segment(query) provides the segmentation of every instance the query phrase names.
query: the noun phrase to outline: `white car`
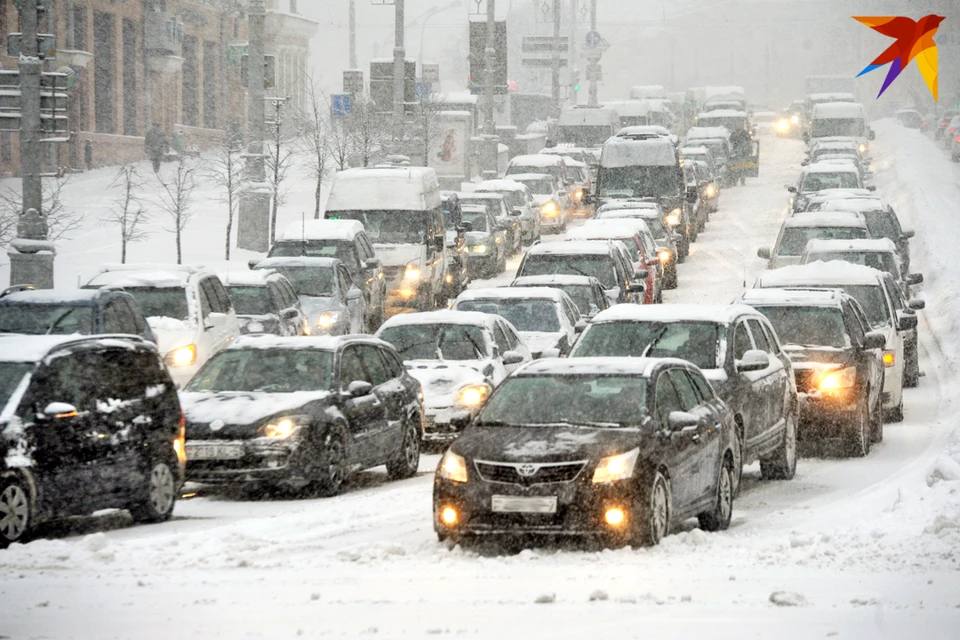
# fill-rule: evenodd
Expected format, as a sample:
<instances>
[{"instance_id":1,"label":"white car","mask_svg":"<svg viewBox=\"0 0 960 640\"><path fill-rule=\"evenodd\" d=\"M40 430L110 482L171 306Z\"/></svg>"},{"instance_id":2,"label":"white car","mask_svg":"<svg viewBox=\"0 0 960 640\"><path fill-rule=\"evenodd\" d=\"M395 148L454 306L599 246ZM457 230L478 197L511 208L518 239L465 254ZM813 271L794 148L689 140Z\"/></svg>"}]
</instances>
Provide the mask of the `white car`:
<instances>
[{"instance_id":1,"label":"white car","mask_svg":"<svg viewBox=\"0 0 960 640\"><path fill-rule=\"evenodd\" d=\"M508 179L500 179L483 181L476 186L475 193L496 193L502 196L506 204L511 210L520 212L519 219L521 227L523 242L530 244L540 239L540 225L539 208L534 200L533 195L527 186L519 182Z\"/></svg>"},{"instance_id":2,"label":"white car","mask_svg":"<svg viewBox=\"0 0 960 640\"><path fill-rule=\"evenodd\" d=\"M903 311L898 312L883 282L884 274L877 270L840 261L830 261L791 266L762 273L755 284L756 288L818 288L841 289L859 302L872 330L882 332L885 337L883 356L884 371L883 408L887 421L898 422L903 419L903 390L905 357L904 338L906 334L917 327L917 315Z\"/></svg>"},{"instance_id":3,"label":"white car","mask_svg":"<svg viewBox=\"0 0 960 640\"><path fill-rule=\"evenodd\" d=\"M424 403L424 440L436 442L445 442L453 439L459 434L451 424L451 417L456 413L464 411L475 413L480 409L487 397L500 382L521 365L531 361L531 353L512 325L498 315L444 310L440 311L394 315L378 330L377 337L395 346L409 373L421 383Z\"/></svg>"},{"instance_id":4,"label":"white car","mask_svg":"<svg viewBox=\"0 0 960 640\"><path fill-rule=\"evenodd\" d=\"M758 248L758 257L768 260L768 269L774 269L785 266L799 264L809 241L814 240L848 240L869 238L869 231L865 221L858 213L839 211L828 212L803 212L788 218L783 223L772 251L769 247Z\"/></svg>"},{"instance_id":5,"label":"white car","mask_svg":"<svg viewBox=\"0 0 960 640\"><path fill-rule=\"evenodd\" d=\"M541 173L511 174L508 179L521 183L528 187L532 194L535 206L539 208L540 227L541 231L551 233L566 231L567 222L569 197L566 188L555 178L549 174Z\"/></svg>"},{"instance_id":6,"label":"white car","mask_svg":"<svg viewBox=\"0 0 960 640\"><path fill-rule=\"evenodd\" d=\"M199 267L158 264L139 264L135 265L105 265L83 288L121 288L135 298L157 339L158 349L175 383L182 388L206 361L241 335L240 324L227 292L217 274Z\"/></svg>"}]
</instances>

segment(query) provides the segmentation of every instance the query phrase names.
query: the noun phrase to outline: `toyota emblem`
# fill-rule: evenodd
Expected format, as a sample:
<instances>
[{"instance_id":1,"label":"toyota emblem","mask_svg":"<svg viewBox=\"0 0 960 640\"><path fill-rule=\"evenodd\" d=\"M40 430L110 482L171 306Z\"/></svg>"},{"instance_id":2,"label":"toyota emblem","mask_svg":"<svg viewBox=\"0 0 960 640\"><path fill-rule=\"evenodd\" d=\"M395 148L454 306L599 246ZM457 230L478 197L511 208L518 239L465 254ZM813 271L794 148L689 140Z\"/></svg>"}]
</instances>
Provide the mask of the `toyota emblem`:
<instances>
[{"instance_id":1,"label":"toyota emblem","mask_svg":"<svg viewBox=\"0 0 960 640\"><path fill-rule=\"evenodd\" d=\"M225 425L224 420L219 419L212 421L209 425L210 430L215 432L221 430Z\"/></svg>"},{"instance_id":2,"label":"toyota emblem","mask_svg":"<svg viewBox=\"0 0 960 640\"><path fill-rule=\"evenodd\" d=\"M522 464L517 466L517 470L520 475L526 477L530 477L534 475L538 471L539 467L533 464Z\"/></svg>"}]
</instances>

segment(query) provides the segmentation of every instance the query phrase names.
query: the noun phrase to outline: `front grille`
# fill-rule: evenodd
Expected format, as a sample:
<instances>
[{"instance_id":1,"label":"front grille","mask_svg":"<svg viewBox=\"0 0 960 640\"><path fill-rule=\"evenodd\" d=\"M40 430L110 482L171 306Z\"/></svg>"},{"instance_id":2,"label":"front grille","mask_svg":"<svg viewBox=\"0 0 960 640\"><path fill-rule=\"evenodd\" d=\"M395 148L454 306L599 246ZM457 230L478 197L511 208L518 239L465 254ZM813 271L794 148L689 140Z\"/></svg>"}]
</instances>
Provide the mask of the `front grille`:
<instances>
[{"instance_id":1,"label":"front grille","mask_svg":"<svg viewBox=\"0 0 960 640\"><path fill-rule=\"evenodd\" d=\"M586 461L582 461L558 463L501 463L476 461L476 468L483 481L513 484L524 486L529 486L537 484L564 483L573 481L586 465Z\"/></svg>"},{"instance_id":2,"label":"front grille","mask_svg":"<svg viewBox=\"0 0 960 640\"><path fill-rule=\"evenodd\" d=\"M801 369L795 368L795 379L797 390L800 392L807 392L815 387L814 382L819 371L815 369Z\"/></svg>"},{"instance_id":3,"label":"front grille","mask_svg":"<svg viewBox=\"0 0 960 640\"><path fill-rule=\"evenodd\" d=\"M387 282L392 282L400 279L404 271L405 267L400 267L393 266L389 267L383 267L383 273L384 277Z\"/></svg>"}]
</instances>

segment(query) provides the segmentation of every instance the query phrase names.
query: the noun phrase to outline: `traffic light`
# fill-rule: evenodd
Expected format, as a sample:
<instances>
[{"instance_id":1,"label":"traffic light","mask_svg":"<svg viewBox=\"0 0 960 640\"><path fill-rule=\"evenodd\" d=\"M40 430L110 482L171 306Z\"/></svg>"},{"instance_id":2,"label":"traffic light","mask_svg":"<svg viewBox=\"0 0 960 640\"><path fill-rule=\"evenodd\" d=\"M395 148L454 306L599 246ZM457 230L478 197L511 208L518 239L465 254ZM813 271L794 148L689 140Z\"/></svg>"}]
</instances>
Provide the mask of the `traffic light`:
<instances>
[{"instance_id":1,"label":"traffic light","mask_svg":"<svg viewBox=\"0 0 960 640\"><path fill-rule=\"evenodd\" d=\"M575 67L572 71L572 76L571 80L572 88L574 92L579 92L581 88L580 81L580 69Z\"/></svg>"}]
</instances>

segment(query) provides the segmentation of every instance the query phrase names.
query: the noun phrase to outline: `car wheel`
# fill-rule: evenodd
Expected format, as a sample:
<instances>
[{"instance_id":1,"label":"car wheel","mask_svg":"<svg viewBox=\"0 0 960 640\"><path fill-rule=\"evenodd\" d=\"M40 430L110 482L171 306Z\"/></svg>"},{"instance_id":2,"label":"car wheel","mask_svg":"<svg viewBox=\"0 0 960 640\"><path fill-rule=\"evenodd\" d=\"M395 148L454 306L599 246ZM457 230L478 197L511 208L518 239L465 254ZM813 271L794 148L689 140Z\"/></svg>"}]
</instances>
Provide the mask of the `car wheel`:
<instances>
[{"instance_id":1,"label":"car wheel","mask_svg":"<svg viewBox=\"0 0 960 640\"><path fill-rule=\"evenodd\" d=\"M689 252L689 240L686 236L682 236L677 246L677 263L684 263Z\"/></svg>"},{"instance_id":2,"label":"car wheel","mask_svg":"<svg viewBox=\"0 0 960 640\"><path fill-rule=\"evenodd\" d=\"M386 466L389 478L395 480L413 477L418 472L420 456L420 432L419 425L413 424L411 419L404 428L404 433L400 449L395 458L388 462Z\"/></svg>"},{"instance_id":3,"label":"car wheel","mask_svg":"<svg viewBox=\"0 0 960 640\"><path fill-rule=\"evenodd\" d=\"M655 546L665 537L669 534L671 513L671 496L668 482L660 472L656 472L647 494L645 503L641 503L636 514L636 525L632 542L636 546Z\"/></svg>"},{"instance_id":4,"label":"car wheel","mask_svg":"<svg viewBox=\"0 0 960 640\"><path fill-rule=\"evenodd\" d=\"M165 521L170 517L174 508L176 497L177 485L174 474L169 463L164 461L154 463L149 473L146 499L139 503L131 506L129 510L134 522L153 523Z\"/></svg>"},{"instance_id":5,"label":"car wheel","mask_svg":"<svg viewBox=\"0 0 960 640\"><path fill-rule=\"evenodd\" d=\"M881 413L882 416L881 423L884 421L894 423L898 423L904 420L902 392L901 394L901 398L898 406L894 408Z\"/></svg>"},{"instance_id":6,"label":"car wheel","mask_svg":"<svg viewBox=\"0 0 960 640\"><path fill-rule=\"evenodd\" d=\"M741 486L743 466L744 450L745 449L743 427L738 418L735 429L736 445L733 455L733 497L739 496Z\"/></svg>"},{"instance_id":7,"label":"car wheel","mask_svg":"<svg viewBox=\"0 0 960 640\"><path fill-rule=\"evenodd\" d=\"M871 423L870 434L871 442L875 443L882 442L884 425L882 405L882 400L878 398L876 405L870 416L870 425ZM900 409L901 421L902 419L902 399L901 397Z\"/></svg>"},{"instance_id":8,"label":"car wheel","mask_svg":"<svg viewBox=\"0 0 960 640\"><path fill-rule=\"evenodd\" d=\"M788 414L785 420L784 439L773 455L768 458L760 460L761 476L767 480L789 480L793 478L796 470L797 456L797 414L795 406Z\"/></svg>"},{"instance_id":9,"label":"car wheel","mask_svg":"<svg viewBox=\"0 0 960 640\"><path fill-rule=\"evenodd\" d=\"M31 494L28 486L17 474L9 472L0 477L0 548L5 548L11 544L22 541L28 533L32 525L33 506L31 502Z\"/></svg>"},{"instance_id":10,"label":"car wheel","mask_svg":"<svg viewBox=\"0 0 960 640\"><path fill-rule=\"evenodd\" d=\"M718 531L728 529L731 520L734 495L733 488L733 481L734 473L732 460L728 455L723 462L718 481L716 501L713 510L698 515L699 527L705 531Z\"/></svg>"},{"instance_id":11,"label":"car wheel","mask_svg":"<svg viewBox=\"0 0 960 640\"><path fill-rule=\"evenodd\" d=\"M347 456L344 442L341 436L331 433L324 444L323 461L319 469L319 477L315 483L318 492L324 496L332 496L339 493L347 475Z\"/></svg>"},{"instance_id":12,"label":"car wheel","mask_svg":"<svg viewBox=\"0 0 960 640\"><path fill-rule=\"evenodd\" d=\"M853 421L849 424L844 438L848 457L865 457L869 452L870 447L869 426L869 419L867 405L867 399L863 397L858 404L856 415Z\"/></svg>"},{"instance_id":13,"label":"car wheel","mask_svg":"<svg viewBox=\"0 0 960 640\"><path fill-rule=\"evenodd\" d=\"M678 289L678 274L675 265L671 265L667 273L665 278L665 282L663 288L670 290Z\"/></svg>"}]
</instances>

